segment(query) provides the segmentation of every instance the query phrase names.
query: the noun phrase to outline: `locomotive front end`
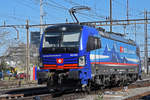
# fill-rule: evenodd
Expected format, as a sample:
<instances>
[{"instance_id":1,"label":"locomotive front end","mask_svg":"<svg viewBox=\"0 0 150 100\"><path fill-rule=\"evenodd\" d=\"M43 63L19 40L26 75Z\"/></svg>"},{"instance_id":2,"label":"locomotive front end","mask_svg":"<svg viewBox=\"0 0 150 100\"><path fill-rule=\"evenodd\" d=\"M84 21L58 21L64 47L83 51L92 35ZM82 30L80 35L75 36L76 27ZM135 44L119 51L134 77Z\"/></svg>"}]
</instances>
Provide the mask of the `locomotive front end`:
<instances>
[{"instance_id":1,"label":"locomotive front end","mask_svg":"<svg viewBox=\"0 0 150 100\"><path fill-rule=\"evenodd\" d=\"M79 73L81 69L85 66L85 58L79 56L79 49L80 39L82 27L79 25L70 25L64 24L66 25L58 25L46 28L41 40L40 53L40 69L49 69L49 78L47 84L47 86L51 89L59 89L62 87L64 88L77 86L78 85L80 84L80 77L79 79L80 74Z\"/></svg>"}]
</instances>

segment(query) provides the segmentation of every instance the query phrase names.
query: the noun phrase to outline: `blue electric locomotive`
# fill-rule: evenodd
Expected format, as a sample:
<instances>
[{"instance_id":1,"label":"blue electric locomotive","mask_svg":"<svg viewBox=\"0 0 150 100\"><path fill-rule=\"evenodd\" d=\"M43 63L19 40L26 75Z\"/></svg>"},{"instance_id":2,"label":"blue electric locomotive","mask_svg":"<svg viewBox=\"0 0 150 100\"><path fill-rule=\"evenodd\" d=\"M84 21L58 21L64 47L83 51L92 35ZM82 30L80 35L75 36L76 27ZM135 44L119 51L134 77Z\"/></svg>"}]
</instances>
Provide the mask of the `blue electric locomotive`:
<instances>
[{"instance_id":1,"label":"blue electric locomotive","mask_svg":"<svg viewBox=\"0 0 150 100\"><path fill-rule=\"evenodd\" d=\"M51 89L56 89L69 88L71 87L76 88L89 89L88 87L106 86L114 84L118 84L123 83L132 82L138 79L139 73L141 69L140 64L139 48L134 41L125 39L121 34L105 32L104 30L100 30L93 27L76 24L61 24L52 26L46 28L43 34L41 39L40 50L39 49L40 55L40 69L49 69L50 74L47 82L47 86Z\"/></svg>"}]
</instances>

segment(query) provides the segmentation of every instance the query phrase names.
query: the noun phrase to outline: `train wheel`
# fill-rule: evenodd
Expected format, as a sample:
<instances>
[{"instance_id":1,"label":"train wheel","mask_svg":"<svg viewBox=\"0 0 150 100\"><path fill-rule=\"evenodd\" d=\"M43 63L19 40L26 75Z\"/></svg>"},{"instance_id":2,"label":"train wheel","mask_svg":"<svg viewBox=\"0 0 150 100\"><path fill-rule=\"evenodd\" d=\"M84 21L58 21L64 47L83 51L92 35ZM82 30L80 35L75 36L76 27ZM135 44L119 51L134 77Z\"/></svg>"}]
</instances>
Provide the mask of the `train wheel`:
<instances>
[{"instance_id":1,"label":"train wheel","mask_svg":"<svg viewBox=\"0 0 150 100\"><path fill-rule=\"evenodd\" d=\"M47 87L50 92L50 83L48 79L47 83Z\"/></svg>"},{"instance_id":2,"label":"train wheel","mask_svg":"<svg viewBox=\"0 0 150 100\"><path fill-rule=\"evenodd\" d=\"M89 85L83 86L82 87L82 91L89 94L91 91L91 83L87 84Z\"/></svg>"},{"instance_id":3,"label":"train wheel","mask_svg":"<svg viewBox=\"0 0 150 100\"><path fill-rule=\"evenodd\" d=\"M42 80L39 79L38 82L38 84L42 84Z\"/></svg>"},{"instance_id":4,"label":"train wheel","mask_svg":"<svg viewBox=\"0 0 150 100\"><path fill-rule=\"evenodd\" d=\"M90 81L86 87L86 91L89 95L91 91L91 83Z\"/></svg>"}]
</instances>

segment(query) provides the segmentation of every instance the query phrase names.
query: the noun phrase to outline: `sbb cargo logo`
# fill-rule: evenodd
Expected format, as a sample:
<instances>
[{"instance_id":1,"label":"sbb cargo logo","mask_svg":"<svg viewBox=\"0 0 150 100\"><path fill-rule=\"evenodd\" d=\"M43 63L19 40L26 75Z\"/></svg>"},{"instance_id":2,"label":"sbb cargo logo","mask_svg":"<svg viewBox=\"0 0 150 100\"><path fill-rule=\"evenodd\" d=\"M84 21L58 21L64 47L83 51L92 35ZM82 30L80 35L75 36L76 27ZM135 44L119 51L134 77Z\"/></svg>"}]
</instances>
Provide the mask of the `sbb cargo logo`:
<instances>
[{"instance_id":1,"label":"sbb cargo logo","mask_svg":"<svg viewBox=\"0 0 150 100\"><path fill-rule=\"evenodd\" d=\"M133 50L129 50L128 48L121 47L120 45L120 53L124 53L133 54L137 53Z\"/></svg>"},{"instance_id":2,"label":"sbb cargo logo","mask_svg":"<svg viewBox=\"0 0 150 100\"><path fill-rule=\"evenodd\" d=\"M123 53L124 52L124 48L120 46L120 53Z\"/></svg>"},{"instance_id":3,"label":"sbb cargo logo","mask_svg":"<svg viewBox=\"0 0 150 100\"><path fill-rule=\"evenodd\" d=\"M57 60L56 58L56 62L59 64L62 64L64 60L63 58L59 58Z\"/></svg>"}]
</instances>

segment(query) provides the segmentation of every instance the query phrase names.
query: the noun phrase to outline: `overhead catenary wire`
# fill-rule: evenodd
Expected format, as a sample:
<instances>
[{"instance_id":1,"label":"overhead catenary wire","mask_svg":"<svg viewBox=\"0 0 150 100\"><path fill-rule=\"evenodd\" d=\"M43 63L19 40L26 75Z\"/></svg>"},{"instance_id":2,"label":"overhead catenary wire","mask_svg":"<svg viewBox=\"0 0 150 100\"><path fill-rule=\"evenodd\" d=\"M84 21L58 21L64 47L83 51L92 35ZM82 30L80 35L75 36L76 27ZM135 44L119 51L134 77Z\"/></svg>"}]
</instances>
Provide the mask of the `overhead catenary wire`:
<instances>
[{"instance_id":1,"label":"overhead catenary wire","mask_svg":"<svg viewBox=\"0 0 150 100\"><path fill-rule=\"evenodd\" d=\"M120 0L113 0L115 3L114 4L123 8L123 9L127 9L125 4L123 2L122 4ZM141 10L129 7L128 6L128 10L131 12L133 11L136 12L136 13L143 12ZM130 12L129 16L136 16L137 18L137 15L140 15L138 14L135 15L135 13L133 14L134 13L131 14Z\"/></svg>"},{"instance_id":2,"label":"overhead catenary wire","mask_svg":"<svg viewBox=\"0 0 150 100\"><path fill-rule=\"evenodd\" d=\"M51 16L51 18L55 18L55 22L57 19L58 21L64 19L62 18L64 17L58 17L54 16L55 14L56 16L56 14L60 16L60 13L66 13L66 11L68 15L69 13L68 12L69 8L66 8L65 6L65 8L59 5L59 6L51 2L46 2L47 8L45 9L48 13L49 10L50 9L55 8L55 9L51 11L53 12L54 11L59 13L54 13L52 16L52 14L47 13L47 15L48 15L50 16L45 16L45 18L49 19ZM59 10L56 10L57 9ZM60 20L58 20L58 19L59 19Z\"/></svg>"},{"instance_id":3,"label":"overhead catenary wire","mask_svg":"<svg viewBox=\"0 0 150 100\"><path fill-rule=\"evenodd\" d=\"M20 1L20 0L15 1L17 0L14 0L15 2L20 4L28 8L30 8L35 11L40 11L38 9L33 7L34 6L29 5L31 4L29 3L24 0Z\"/></svg>"},{"instance_id":4,"label":"overhead catenary wire","mask_svg":"<svg viewBox=\"0 0 150 100\"><path fill-rule=\"evenodd\" d=\"M88 11L92 13L90 15L82 13L81 14L90 16L91 17L99 18L106 19L106 17L101 15L99 15L96 13L95 13L94 9L90 9L92 10ZM85 6L87 5L82 5L74 1L67 0L63 0L71 4L77 6L75 5L80 6Z\"/></svg>"},{"instance_id":5,"label":"overhead catenary wire","mask_svg":"<svg viewBox=\"0 0 150 100\"><path fill-rule=\"evenodd\" d=\"M19 16L14 13L15 14L8 14L10 15L6 14L2 14L0 17L3 18L7 18L7 20L13 19L14 20L25 22L25 21L27 18L26 16ZM31 4L27 2L25 4L25 1L23 1L17 0L19 1L14 0L14 3L15 1L18 5L18 3L28 8L32 9L37 12L39 10L36 8L32 8L34 7L29 5ZM38 21L34 19L38 16L33 16L32 14L32 17L33 17L35 18L31 20L31 22L35 23ZM29 20L31 16L29 16L28 17ZM23 17L24 17L24 18L23 19ZM26 17L26 18L25 19L25 17Z\"/></svg>"},{"instance_id":6,"label":"overhead catenary wire","mask_svg":"<svg viewBox=\"0 0 150 100\"><path fill-rule=\"evenodd\" d=\"M71 4L76 6L76 5L80 6L82 5L78 3L71 0L63 0ZM84 6L85 6L85 5L84 4Z\"/></svg>"},{"instance_id":7,"label":"overhead catenary wire","mask_svg":"<svg viewBox=\"0 0 150 100\"><path fill-rule=\"evenodd\" d=\"M141 22L140 21L145 21L146 20L150 21L150 19L130 19L126 20L112 20L113 23L115 23L111 25L122 25L135 24L146 24L144 22ZM81 24L93 24L97 26L108 26L111 24L106 24L110 22L109 20L105 20L103 21L99 21L85 22L81 22ZM35 24L29 25L29 27L36 28L43 26L54 25L61 24L65 24L63 23L53 23L55 24L51 23L53 24L41 24L43 25L39 24ZM8 27L12 27L15 26L17 28L26 28L26 25L24 24L20 24L22 25L1 25L0 28ZM123 22L128 22L126 21L130 21L130 23L125 23ZM75 24L73 23L67 23L70 24ZM150 24L149 21L147 24ZM138 20L139 22L140 23L137 23ZM121 22L123 23L118 23ZM100 25L97 25L98 24Z\"/></svg>"},{"instance_id":8,"label":"overhead catenary wire","mask_svg":"<svg viewBox=\"0 0 150 100\"><path fill-rule=\"evenodd\" d=\"M60 9L64 9L66 12L68 9L68 8L52 0L48 0L51 1L55 4L56 4L55 8L56 7ZM91 17L91 16L93 17L95 16L91 15L89 16L88 14L79 12L79 14L80 14Z\"/></svg>"},{"instance_id":9,"label":"overhead catenary wire","mask_svg":"<svg viewBox=\"0 0 150 100\"><path fill-rule=\"evenodd\" d=\"M58 3L52 0L47 0L50 2L51 2L61 8L67 10L68 10L70 9L66 7L61 4Z\"/></svg>"},{"instance_id":10,"label":"overhead catenary wire","mask_svg":"<svg viewBox=\"0 0 150 100\"><path fill-rule=\"evenodd\" d=\"M50 4L49 2L47 2L47 5L55 7L55 8L59 8L60 9L68 12L69 11L69 8L64 7L63 5L57 3L51 0L52 3L54 3L54 4ZM72 20L74 21L71 15ZM55 5L54 4L55 4Z\"/></svg>"},{"instance_id":11,"label":"overhead catenary wire","mask_svg":"<svg viewBox=\"0 0 150 100\"><path fill-rule=\"evenodd\" d=\"M53 5L49 3L46 4L53 6L54 7L55 7L59 8L63 10L68 10L70 9L66 7L61 4L58 3L52 0L47 0L50 2L56 5ZM88 14L81 12L83 13L79 12L77 13L87 16L85 18L88 16L93 18L94 19L101 18L106 19L106 17L94 14ZM88 17L87 19L89 19ZM93 13L93 12L92 11L92 13ZM90 17L90 19L91 19L91 18Z\"/></svg>"}]
</instances>

